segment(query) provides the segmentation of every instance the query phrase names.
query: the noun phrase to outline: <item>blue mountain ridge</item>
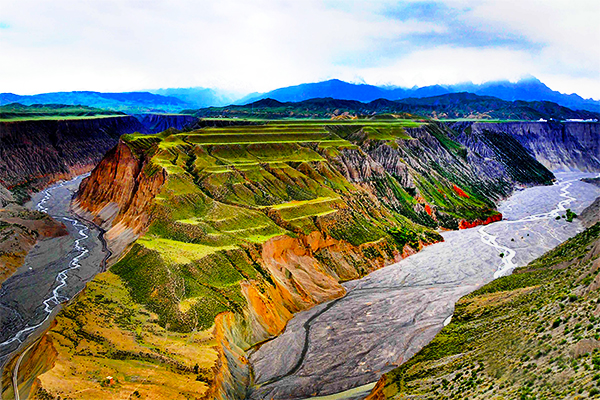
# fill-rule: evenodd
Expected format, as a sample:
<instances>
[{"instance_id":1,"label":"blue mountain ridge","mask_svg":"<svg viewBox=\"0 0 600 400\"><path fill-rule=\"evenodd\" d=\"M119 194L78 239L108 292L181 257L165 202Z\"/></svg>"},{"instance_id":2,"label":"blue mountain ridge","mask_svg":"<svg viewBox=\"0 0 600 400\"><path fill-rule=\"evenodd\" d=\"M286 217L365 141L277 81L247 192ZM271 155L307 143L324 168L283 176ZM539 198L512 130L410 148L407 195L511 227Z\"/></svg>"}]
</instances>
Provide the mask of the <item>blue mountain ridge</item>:
<instances>
[{"instance_id":1,"label":"blue mountain ridge","mask_svg":"<svg viewBox=\"0 0 600 400\"><path fill-rule=\"evenodd\" d=\"M483 96L492 96L508 101L522 100L527 101L551 101L568 108L600 112L600 101L591 99L585 99L576 94L564 94L553 90L537 79L530 77L517 82L501 81L488 82L481 84L465 83L453 85L437 85L409 88L402 88L350 83L335 79L322 82L302 84L288 87L280 88L266 93L249 95L237 101L236 104L247 104L265 98L271 98L283 102L296 102L314 98L321 98L328 97L345 100L355 100L366 102L381 98L391 100L398 100L408 98L421 98L453 93L467 92Z\"/></svg>"},{"instance_id":2,"label":"blue mountain ridge","mask_svg":"<svg viewBox=\"0 0 600 400\"><path fill-rule=\"evenodd\" d=\"M468 92L482 96L492 96L508 101L522 100L527 101L550 101L572 109L600 112L600 100L585 99L576 94L565 94L553 90L534 77L530 77L517 82L497 81L480 84L466 83L451 85L436 85L408 88L351 83L335 79L280 88L264 93L253 93L235 101L233 95L221 90L198 87L188 88L172 88L135 92L107 93L88 91L59 92L47 93L25 96L9 93L0 93L0 105L19 103L24 105L41 104L55 104L82 105L132 113L163 112L175 112L212 106L223 106L229 104L248 104L259 100L268 98L284 102L298 102L315 98L329 98L370 102L377 99L396 100L411 98L422 98L454 93Z\"/></svg>"}]
</instances>

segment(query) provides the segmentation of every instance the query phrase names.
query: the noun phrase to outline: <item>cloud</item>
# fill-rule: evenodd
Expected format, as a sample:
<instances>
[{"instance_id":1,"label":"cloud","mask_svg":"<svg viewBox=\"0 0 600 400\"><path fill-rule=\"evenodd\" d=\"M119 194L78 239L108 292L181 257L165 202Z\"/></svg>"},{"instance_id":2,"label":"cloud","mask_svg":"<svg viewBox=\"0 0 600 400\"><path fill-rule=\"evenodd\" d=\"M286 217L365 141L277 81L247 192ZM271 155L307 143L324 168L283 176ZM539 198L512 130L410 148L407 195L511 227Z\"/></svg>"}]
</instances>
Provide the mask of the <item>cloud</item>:
<instances>
[{"instance_id":1,"label":"cloud","mask_svg":"<svg viewBox=\"0 0 600 400\"><path fill-rule=\"evenodd\" d=\"M235 0L206 1L179 0L167 1L116 0L88 1L62 0L3 0L0 4L0 15L7 28L0 29L0 53L7 62L0 63L0 92L32 93L59 90L87 90L120 91L164 87L216 87L240 92L265 91L283 86L332 78L401 85L452 83L458 80L514 79L531 73L562 91L582 90L582 95L600 97L600 31L596 22L600 16L600 2L577 0L567 2L550 0L492 1L457 0L400 2L395 1Z\"/></svg>"},{"instance_id":2,"label":"cloud","mask_svg":"<svg viewBox=\"0 0 600 400\"><path fill-rule=\"evenodd\" d=\"M490 26L474 18L473 8L457 5L451 6L445 3L427 0L428 1L402 2L384 10L383 15L405 22L410 21L433 24L441 28L436 31L432 31L421 33L416 33L404 36L401 40L406 44L410 44L414 47L453 45L461 47L495 47L508 46L512 48L530 49L538 49L541 45L516 32L512 32L500 26Z\"/></svg>"}]
</instances>

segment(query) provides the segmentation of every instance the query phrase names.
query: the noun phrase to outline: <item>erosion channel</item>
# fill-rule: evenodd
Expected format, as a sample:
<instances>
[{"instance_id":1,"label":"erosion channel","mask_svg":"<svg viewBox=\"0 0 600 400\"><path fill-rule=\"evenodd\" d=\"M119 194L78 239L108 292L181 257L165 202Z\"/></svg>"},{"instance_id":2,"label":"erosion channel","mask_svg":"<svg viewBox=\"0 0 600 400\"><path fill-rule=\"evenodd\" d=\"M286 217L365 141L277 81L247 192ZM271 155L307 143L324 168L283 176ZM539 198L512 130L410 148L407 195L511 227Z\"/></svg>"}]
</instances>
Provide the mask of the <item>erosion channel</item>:
<instances>
[{"instance_id":1,"label":"erosion channel","mask_svg":"<svg viewBox=\"0 0 600 400\"><path fill-rule=\"evenodd\" d=\"M343 298L321 304L298 314L290 321L282 334L254 350L250 356L254 377L254 386L248 397L252 399L298 399L336 394L335 399L360 398L365 396L380 376L411 357L433 338L451 318L455 302L461 297L499 276L510 273L514 268L524 265L583 230L577 219L570 223L563 217L567 208L579 213L600 195L600 189L579 180L584 177L592 177L598 174L570 173L556 173L558 180L554 186L540 186L518 191L498 206L505 220L487 226L443 233L445 241L430 246L400 262L376 271L361 279L344 283L347 293Z\"/></svg>"},{"instance_id":2,"label":"erosion channel","mask_svg":"<svg viewBox=\"0 0 600 400\"><path fill-rule=\"evenodd\" d=\"M84 176L82 175L68 181L60 182L33 196L28 206L47 213L59 221L64 223L68 230L69 235L39 241L28 255L23 266L0 287L0 365L4 364L15 350L26 348L49 323L58 310L60 304L69 300L83 288L85 284L104 268L106 254L98 229L73 215L70 210L71 199Z\"/></svg>"}]
</instances>

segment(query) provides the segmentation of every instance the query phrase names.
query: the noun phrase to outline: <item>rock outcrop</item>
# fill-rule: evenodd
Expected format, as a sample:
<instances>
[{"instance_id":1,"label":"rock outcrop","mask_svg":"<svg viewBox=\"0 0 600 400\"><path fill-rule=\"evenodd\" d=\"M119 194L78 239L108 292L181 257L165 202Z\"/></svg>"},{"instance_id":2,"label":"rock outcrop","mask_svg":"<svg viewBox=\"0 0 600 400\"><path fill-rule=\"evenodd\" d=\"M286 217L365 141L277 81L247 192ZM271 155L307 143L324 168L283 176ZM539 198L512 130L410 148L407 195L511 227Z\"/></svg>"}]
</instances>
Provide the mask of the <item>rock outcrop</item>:
<instances>
[{"instance_id":1,"label":"rock outcrop","mask_svg":"<svg viewBox=\"0 0 600 400\"><path fill-rule=\"evenodd\" d=\"M143 172L149 162L144 155L136 156L128 146L121 141L116 146L110 150L89 176L82 181L77 199L73 203L73 210L86 219L92 221L106 231L104 236L114 257L118 258L127 246L139 237L142 232L147 228L150 216L150 207L164 182L166 174L162 170L151 174Z\"/></svg>"},{"instance_id":2,"label":"rock outcrop","mask_svg":"<svg viewBox=\"0 0 600 400\"><path fill-rule=\"evenodd\" d=\"M0 185L0 207L3 207L8 204L15 201L14 197L10 191L4 187L5 186Z\"/></svg>"},{"instance_id":3,"label":"rock outcrop","mask_svg":"<svg viewBox=\"0 0 600 400\"><path fill-rule=\"evenodd\" d=\"M69 234L65 226L44 213L36 211L31 211L13 202L0 206L0 285L22 265L27 254L35 244L37 240L45 238L63 236Z\"/></svg>"},{"instance_id":4,"label":"rock outcrop","mask_svg":"<svg viewBox=\"0 0 600 400\"><path fill-rule=\"evenodd\" d=\"M459 229L466 229L475 227L481 225L487 225L494 222L501 221L502 219L502 215L503 214L499 213L497 214L489 217L484 220L479 219L472 221L461 220L459 223Z\"/></svg>"},{"instance_id":5,"label":"rock outcrop","mask_svg":"<svg viewBox=\"0 0 600 400\"><path fill-rule=\"evenodd\" d=\"M599 222L600 222L600 196L589 206L584 210L580 214L579 218L582 222L585 227L590 227ZM581 180L583 181L600 187L600 178L588 178Z\"/></svg>"}]
</instances>

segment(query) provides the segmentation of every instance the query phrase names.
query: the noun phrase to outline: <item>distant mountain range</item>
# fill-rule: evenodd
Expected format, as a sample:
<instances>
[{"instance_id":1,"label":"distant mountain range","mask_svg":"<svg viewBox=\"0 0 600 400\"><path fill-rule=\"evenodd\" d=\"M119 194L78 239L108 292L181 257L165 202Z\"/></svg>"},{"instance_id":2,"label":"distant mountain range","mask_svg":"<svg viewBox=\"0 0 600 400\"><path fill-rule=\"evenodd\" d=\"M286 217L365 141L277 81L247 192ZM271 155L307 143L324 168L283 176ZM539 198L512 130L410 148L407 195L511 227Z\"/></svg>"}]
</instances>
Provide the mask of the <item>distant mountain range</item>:
<instances>
[{"instance_id":1,"label":"distant mountain range","mask_svg":"<svg viewBox=\"0 0 600 400\"><path fill-rule=\"evenodd\" d=\"M377 99L396 100L411 98L422 98L453 93L467 92L483 96L491 96L507 101L549 101L574 110L584 110L600 112L600 101L583 98L576 94L564 94L551 89L536 78L528 78L517 82L499 81L480 84L467 83L454 85L441 85L407 88L350 83L335 79L316 83L310 83L281 88L262 94L254 93L237 100L232 94L220 90L199 87L189 88L172 88L151 90L142 92L108 93L85 91L47 93L27 96L5 93L0 94L0 106L12 103L20 103L24 105L41 104L54 104L81 105L131 113L162 112L179 112L183 110L195 110L201 108L231 104L243 105L268 98L283 102L297 102L315 98L330 98L344 100L353 100L367 103Z\"/></svg>"},{"instance_id":2,"label":"distant mountain range","mask_svg":"<svg viewBox=\"0 0 600 400\"><path fill-rule=\"evenodd\" d=\"M0 106L12 103L19 103L23 105L44 104L81 105L98 108L133 113L156 112L178 112L185 108L189 108L191 104L175 97L158 95L147 92L138 92L106 93L87 91L75 91L73 92L61 92L47 93L27 96L23 96L10 93L4 93L0 94Z\"/></svg>"},{"instance_id":3,"label":"distant mountain range","mask_svg":"<svg viewBox=\"0 0 600 400\"><path fill-rule=\"evenodd\" d=\"M481 84L466 83L453 85L438 85L421 87L405 88L378 86L363 84L354 84L335 79L322 82L304 84L277 89L266 93L249 95L237 101L236 104L246 104L265 98L269 98L284 102L296 102L316 98L331 98L347 100L357 100L363 102L368 102L378 99L396 100L408 98L421 98L453 93L467 92L483 96L491 96L508 101L522 100L527 101L551 101L563 106L576 110L584 110L600 112L600 101L589 99L585 99L576 94L564 94L553 90L537 79L532 77L514 83L507 81L498 81Z\"/></svg>"},{"instance_id":4,"label":"distant mountain range","mask_svg":"<svg viewBox=\"0 0 600 400\"><path fill-rule=\"evenodd\" d=\"M555 103L546 101L508 101L490 96L481 96L470 93L462 92L422 98L412 98L397 100L377 99L367 103L354 100L343 100L331 98L318 98L294 102L283 102L273 99L263 99L244 105L234 105L223 107L211 107L198 110L193 114L199 118L216 117L261 118L269 119L286 118L329 118L346 115L359 115L365 117L386 114L403 114L402 117L413 118L417 116L442 119L455 119L466 118L512 120L528 120L549 119L562 120L571 119L596 120L600 119L600 113L584 110L573 110Z\"/></svg>"}]
</instances>

